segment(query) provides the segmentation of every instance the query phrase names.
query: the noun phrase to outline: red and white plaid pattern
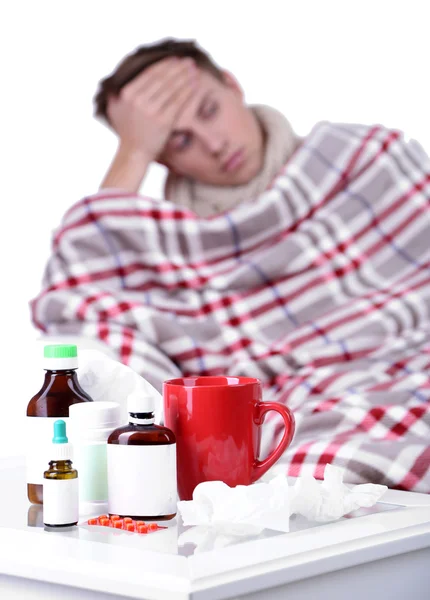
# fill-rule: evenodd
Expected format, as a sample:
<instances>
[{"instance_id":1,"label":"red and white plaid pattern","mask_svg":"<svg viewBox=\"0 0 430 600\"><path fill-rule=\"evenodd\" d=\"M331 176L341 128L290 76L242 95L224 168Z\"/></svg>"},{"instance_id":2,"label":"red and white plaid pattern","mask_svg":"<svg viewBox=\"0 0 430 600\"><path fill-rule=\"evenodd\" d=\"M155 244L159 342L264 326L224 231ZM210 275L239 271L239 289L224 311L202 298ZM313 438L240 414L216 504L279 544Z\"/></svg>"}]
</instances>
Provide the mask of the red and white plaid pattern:
<instances>
[{"instance_id":1,"label":"red and white plaid pattern","mask_svg":"<svg viewBox=\"0 0 430 600\"><path fill-rule=\"evenodd\" d=\"M316 127L266 192L228 213L205 220L170 203L124 193L105 192L83 199L67 213L54 239L53 254L46 271L44 290L32 304L34 322L49 334L77 334L105 341L123 360L160 389L163 379L180 374L227 374L259 377L265 386L265 398L286 403L293 409L297 423L295 440L276 467L293 476L308 472L321 479L326 462L346 468L345 480L357 483L370 481L409 490L430 492L430 340L430 161L416 142L406 142L399 132L382 128L321 123ZM282 431L275 415L264 423L264 451L276 444Z\"/></svg>"}]
</instances>

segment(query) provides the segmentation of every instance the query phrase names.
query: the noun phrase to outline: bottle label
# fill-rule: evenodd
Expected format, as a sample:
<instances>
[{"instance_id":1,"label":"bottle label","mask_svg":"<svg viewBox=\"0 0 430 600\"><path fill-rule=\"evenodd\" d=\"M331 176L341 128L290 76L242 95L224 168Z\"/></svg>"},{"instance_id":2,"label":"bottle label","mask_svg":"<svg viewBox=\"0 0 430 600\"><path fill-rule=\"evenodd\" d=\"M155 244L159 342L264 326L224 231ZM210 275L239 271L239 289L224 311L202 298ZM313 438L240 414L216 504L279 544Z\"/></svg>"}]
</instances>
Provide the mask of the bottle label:
<instances>
[{"instance_id":1,"label":"bottle label","mask_svg":"<svg viewBox=\"0 0 430 600\"><path fill-rule=\"evenodd\" d=\"M77 523L79 519L79 511L78 478L66 480L59 480L43 479L43 522L47 525L64 525Z\"/></svg>"},{"instance_id":2,"label":"bottle label","mask_svg":"<svg viewBox=\"0 0 430 600\"><path fill-rule=\"evenodd\" d=\"M128 516L159 516L176 514L177 492L176 467L176 444L165 445L137 446L114 444L108 444L107 448L108 470L108 500L110 513Z\"/></svg>"},{"instance_id":3,"label":"bottle label","mask_svg":"<svg viewBox=\"0 0 430 600\"><path fill-rule=\"evenodd\" d=\"M107 442L94 444L83 444L75 441L74 450L74 459L73 464L79 475L79 492L80 502L107 502L108 498L107 479Z\"/></svg>"},{"instance_id":4,"label":"bottle label","mask_svg":"<svg viewBox=\"0 0 430 600\"><path fill-rule=\"evenodd\" d=\"M44 472L49 469L49 462L53 459L52 454L52 448L53 428L54 422L60 418L66 422L67 430L69 426L69 418L57 417L26 417L26 478L28 484L43 484L44 480L43 476Z\"/></svg>"}]
</instances>

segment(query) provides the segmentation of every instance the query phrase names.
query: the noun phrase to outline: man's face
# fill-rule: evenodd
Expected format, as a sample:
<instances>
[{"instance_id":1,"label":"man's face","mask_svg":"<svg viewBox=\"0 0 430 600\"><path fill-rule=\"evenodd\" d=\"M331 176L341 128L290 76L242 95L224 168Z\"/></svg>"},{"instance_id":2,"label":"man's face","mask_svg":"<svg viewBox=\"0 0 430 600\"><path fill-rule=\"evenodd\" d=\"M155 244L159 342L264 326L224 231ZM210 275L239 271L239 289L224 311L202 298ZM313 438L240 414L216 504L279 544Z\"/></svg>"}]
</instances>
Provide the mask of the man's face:
<instances>
[{"instance_id":1,"label":"man's face","mask_svg":"<svg viewBox=\"0 0 430 600\"><path fill-rule=\"evenodd\" d=\"M244 104L242 92L234 79L226 73L224 82L217 79L207 71L200 70L198 82L195 93L180 115L173 131L159 158L160 162L176 173L204 183L221 186L231 186L245 184L255 177L262 167L264 139L260 126L251 110Z\"/></svg>"}]
</instances>

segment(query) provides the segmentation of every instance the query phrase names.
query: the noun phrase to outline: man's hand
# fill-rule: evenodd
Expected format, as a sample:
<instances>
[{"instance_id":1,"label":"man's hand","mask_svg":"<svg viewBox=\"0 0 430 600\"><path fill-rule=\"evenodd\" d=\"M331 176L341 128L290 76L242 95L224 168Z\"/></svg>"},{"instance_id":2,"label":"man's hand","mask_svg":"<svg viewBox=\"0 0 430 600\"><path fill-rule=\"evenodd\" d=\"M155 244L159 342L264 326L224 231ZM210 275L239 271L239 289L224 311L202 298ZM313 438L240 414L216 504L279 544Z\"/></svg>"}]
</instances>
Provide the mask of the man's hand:
<instances>
[{"instance_id":1,"label":"man's hand","mask_svg":"<svg viewBox=\"0 0 430 600\"><path fill-rule=\"evenodd\" d=\"M198 78L198 69L193 60L188 58L182 59L172 57L158 62L143 72L124 87L118 97L111 97L108 103L107 113L112 126L119 136L119 145L115 156L100 187L122 189L137 193L140 187L150 163L157 158L168 139L178 116L183 108L195 91Z\"/></svg>"},{"instance_id":2,"label":"man's hand","mask_svg":"<svg viewBox=\"0 0 430 600\"><path fill-rule=\"evenodd\" d=\"M107 113L111 124L120 138L120 145L132 154L137 152L146 157L148 163L156 159L167 141L179 114L195 90L198 74L198 70L193 60L188 58L182 59L172 57L161 61L153 65L139 75L123 88L118 97L113 97L109 100Z\"/></svg>"}]
</instances>

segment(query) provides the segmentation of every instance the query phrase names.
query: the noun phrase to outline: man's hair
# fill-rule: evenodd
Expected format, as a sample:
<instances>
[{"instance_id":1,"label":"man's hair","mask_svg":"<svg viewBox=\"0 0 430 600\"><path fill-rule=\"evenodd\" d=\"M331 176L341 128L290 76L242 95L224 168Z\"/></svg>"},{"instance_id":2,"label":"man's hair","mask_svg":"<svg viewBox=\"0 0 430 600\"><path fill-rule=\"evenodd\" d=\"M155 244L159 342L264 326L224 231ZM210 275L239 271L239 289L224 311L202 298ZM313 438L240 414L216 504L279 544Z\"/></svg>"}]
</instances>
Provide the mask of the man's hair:
<instances>
[{"instance_id":1,"label":"man's hair","mask_svg":"<svg viewBox=\"0 0 430 600\"><path fill-rule=\"evenodd\" d=\"M171 56L192 58L198 67L209 72L221 80L223 76L222 70L204 50L198 46L194 40L179 40L172 38L167 38L153 44L141 46L122 60L112 74L100 81L98 90L94 98L95 110L95 115L109 122L107 108L109 97L118 95L123 87L143 71L155 63Z\"/></svg>"}]
</instances>

